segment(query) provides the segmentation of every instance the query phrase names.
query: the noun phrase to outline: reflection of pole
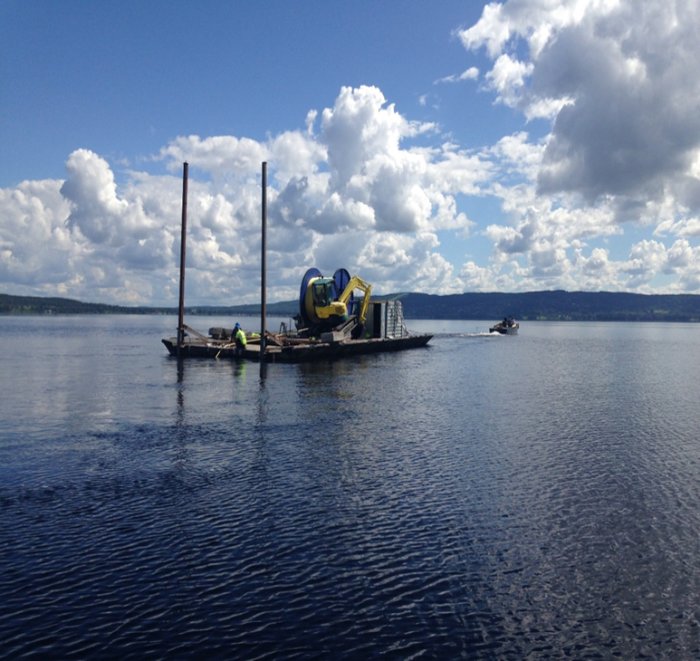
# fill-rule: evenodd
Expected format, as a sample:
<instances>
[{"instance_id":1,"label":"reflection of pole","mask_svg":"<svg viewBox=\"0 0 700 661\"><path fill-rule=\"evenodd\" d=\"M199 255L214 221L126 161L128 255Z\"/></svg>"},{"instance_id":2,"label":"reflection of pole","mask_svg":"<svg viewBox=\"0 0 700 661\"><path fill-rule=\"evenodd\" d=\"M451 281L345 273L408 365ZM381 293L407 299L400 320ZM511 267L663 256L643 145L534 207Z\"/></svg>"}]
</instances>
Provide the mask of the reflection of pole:
<instances>
[{"instance_id":1,"label":"reflection of pole","mask_svg":"<svg viewBox=\"0 0 700 661\"><path fill-rule=\"evenodd\" d=\"M187 201L188 179L188 163L184 161L183 168L182 216L181 229L180 262L179 301L178 321L177 340L178 356L180 355L180 350L184 342L184 296L185 274L186 248Z\"/></svg>"},{"instance_id":2,"label":"reflection of pole","mask_svg":"<svg viewBox=\"0 0 700 661\"><path fill-rule=\"evenodd\" d=\"M266 235L267 207L266 198L267 176L267 163L263 161L262 166L262 224L261 247L261 330L260 359L261 365L265 362L266 343Z\"/></svg>"},{"instance_id":3,"label":"reflection of pole","mask_svg":"<svg viewBox=\"0 0 700 661\"><path fill-rule=\"evenodd\" d=\"M178 386L177 393L177 421L178 425L183 422L184 404L184 383L183 385L184 377L184 360L178 357L177 362L177 382Z\"/></svg>"}]
</instances>

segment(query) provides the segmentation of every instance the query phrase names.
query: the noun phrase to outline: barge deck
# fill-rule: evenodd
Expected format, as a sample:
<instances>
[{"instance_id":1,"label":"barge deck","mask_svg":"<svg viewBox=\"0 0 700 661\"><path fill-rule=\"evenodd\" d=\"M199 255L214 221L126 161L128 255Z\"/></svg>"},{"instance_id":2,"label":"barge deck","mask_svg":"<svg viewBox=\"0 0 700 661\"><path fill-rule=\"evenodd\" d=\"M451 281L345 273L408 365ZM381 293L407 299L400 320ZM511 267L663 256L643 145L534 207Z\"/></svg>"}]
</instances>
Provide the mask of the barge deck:
<instances>
[{"instance_id":1,"label":"barge deck","mask_svg":"<svg viewBox=\"0 0 700 661\"><path fill-rule=\"evenodd\" d=\"M332 342L320 341L282 345L274 343L274 337L269 337L265 347L264 358L265 362L295 363L340 358L351 356L384 352L398 351L426 346L433 335L418 334L403 337L355 339ZM248 342L247 347L238 353L233 343L206 338L192 338L188 336L178 349L177 337L161 339L171 356L194 358L215 358L260 361L262 353L260 343Z\"/></svg>"}]
</instances>

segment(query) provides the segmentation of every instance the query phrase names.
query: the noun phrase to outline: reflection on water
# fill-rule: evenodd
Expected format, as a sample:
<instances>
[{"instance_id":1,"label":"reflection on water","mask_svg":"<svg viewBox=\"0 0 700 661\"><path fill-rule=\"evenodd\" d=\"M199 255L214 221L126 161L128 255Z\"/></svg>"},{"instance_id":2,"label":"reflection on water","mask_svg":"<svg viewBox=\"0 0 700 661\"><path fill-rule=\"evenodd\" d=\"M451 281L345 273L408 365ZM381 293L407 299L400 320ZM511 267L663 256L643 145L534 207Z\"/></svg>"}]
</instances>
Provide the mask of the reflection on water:
<instances>
[{"instance_id":1,"label":"reflection on water","mask_svg":"<svg viewBox=\"0 0 700 661\"><path fill-rule=\"evenodd\" d=\"M438 332L428 349L317 364L266 366L221 360L181 361L168 357L158 338L171 332L172 320L158 317L0 318L0 333L7 351L2 373L0 449L0 631L5 656L105 657L411 657L698 657L700 449L696 433L697 390L682 369L699 361L700 342L692 325L525 324L518 337L484 337L477 322L414 322L411 330Z\"/></svg>"}]
</instances>

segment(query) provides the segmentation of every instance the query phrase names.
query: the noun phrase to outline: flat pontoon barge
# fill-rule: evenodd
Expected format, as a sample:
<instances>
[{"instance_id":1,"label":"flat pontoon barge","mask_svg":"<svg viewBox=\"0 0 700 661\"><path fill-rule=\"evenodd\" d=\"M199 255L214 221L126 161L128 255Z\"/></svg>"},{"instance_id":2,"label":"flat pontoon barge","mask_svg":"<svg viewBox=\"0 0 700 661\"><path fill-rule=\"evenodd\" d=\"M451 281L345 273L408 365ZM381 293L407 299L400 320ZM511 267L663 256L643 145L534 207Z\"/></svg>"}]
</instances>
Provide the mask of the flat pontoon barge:
<instances>
[{"instance_id":1,"label":"flat pontoon barge","mask_svg":"<svg viewBox=\"0 0 700 661\"><path fill-rule=\"evenodd\" d=\"M264 350L259 335L250 335L245 349L237 351L229 330L221 328L209 328L209 337L186 325L184 337L178 351L178 337L166 338L162 340L171 356L210 358L236 358L259 361L264 353L264 362L284 362L289 363L338 358L357 355L404 350L427 346L432 334L413 334L408 331L404 322L402 304L399 299L379 301L371 301L363 338L352 339L349 327L342 331L323 333L317 338L302 337L293 332L265 333Z\"/></svg>"},{"instance_id":2,"label":"flat pontoon barge","mask_svg":"<svg viewBox=\"0 0 700 661\"><path fill-rule=\"evenodd\" d=\"M432 335L412 335L400 338L373 338L331 342L320 341L282 346L274 344L274 335L269 335L264 354L265 362L294 363L339 358L357 355L396 351L426 346ZM222 358L261 361L261 344L249 342L240 355L236 354L235 348L231 343L213 339L187 336L179 349L179 357ZM172 356L178 356L177 337L163 339L162 341Z\"/></svg>"}]
</instances>

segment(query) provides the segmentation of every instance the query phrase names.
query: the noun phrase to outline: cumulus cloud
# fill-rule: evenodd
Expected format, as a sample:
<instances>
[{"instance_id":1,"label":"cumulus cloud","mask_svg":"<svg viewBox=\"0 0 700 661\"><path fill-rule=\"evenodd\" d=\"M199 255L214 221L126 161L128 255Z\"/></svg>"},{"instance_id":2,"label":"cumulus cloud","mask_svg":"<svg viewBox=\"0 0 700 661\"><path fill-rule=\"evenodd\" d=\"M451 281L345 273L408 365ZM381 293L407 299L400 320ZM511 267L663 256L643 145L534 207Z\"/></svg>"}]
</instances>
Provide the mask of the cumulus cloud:
<instances>
[{"instance_id":1,"label":"cumulus cloud","mask_svg":"<svg viewBox=\"0 0 700 661\"><path fill-rule=\"evenodd\" d=\"M30 286L36 284L36 274L41 273L41 284L51 287L70 279L72 260L80 255L80 246L74 242L64 221L69 212L69 206L60 193L61 182L52 180L21 183L17 188L0 190L0 281Z\"/></svg>"},{"instance_id":2,"label":"cumulus cloud","mask_svg":"<svg viewBox=\"0 0 700 661\"><path fill-rule=\"evenodd\" d=\"M631 0L513 0L488 4L477 24L458 33L463 44L469 50L484 48L494 63L485 78L501 102L523 111L528 118L548 116L555 118L538 177L541 192L576 192L593 201L609 194L639 200L659 199L670 193L693 211L698 210L698 173L691 169L700 143L700 117L694 101L700 94L700 81L695 74L700 48L696 33L700 20L700 5L693 0L652 0L642 3Z\"/></svg>"},{"instance_id":3,"label":"cumulus cloud","mask_svg":"<svg viewBox=\"0 0 700 661\"><path fill-rule=\"evenodd\" d=\"M332 107L308 113L304 130L283 132L262 142L238 136L181 136L162 147L156 158L170 174L155 175L133 171L120 172L121 183L105 158L87 149L78 149L67 157L65 181L27 184L3 192L2 279L20 289L64 293L112 302L171 304L176 301L182 161L190 162L188 242L188 299L199 303L244 302L257 300L260 228L260 162L268 159L271 165L268 192L269 246L276 298L296 297L300 277L308 266L315 265L330 271L343 266L366 277L380 276L382 288L414 286L423 290L439 286L451 275L452 266L438 254L437 230L467 233L473 224L458 208L456 195L472 193L489 177L489 161L447 143L431 148L419 147L414 139L435 134L435 125L408 120L375 87L343 88Z\"/></svg>"},{"instance_id":4,"label":"cumulus cloud","mask_svg":"<svg viewBox=\"0 0 700 661\"><path fill-rule=\"evenodd\" d=\"M496 282L498 278L498 270L492 267L491 268L478 265L473 260L469 260L462 265L459 274L459 281L462 283L464 291L477 292L495 291L497 289ZM511 285L505 288L511 290Z\"/></svg>"},{"instance_id":5,"label":"cumulus cloud","mask_svg":"<svg viewBox=\"0 0 700 661\"><path fill-rule=\"evenodd\" d=\"M68 194L77 196L70 200L63 192L67 182L51 180L46 181L24 182L14 189L0 190L0 280L12 293L71 296L85 300L116 300L137 304L151 293L158 276L149 271L154 261L153 245L162 242L158 233L144 237L137 233L133 239L115 241L116 227L120 222L120 214L129 216L129 203L124 203L115 196L112 177L102 169L102 164L93 160L93 153L75 154L70 166L79 169L84 164L85 168L68 186ZM85 201L86 207L77 210L75 203L79 199ZM143 260L147 266L147 272L138 272ZM96 221L88 217L88 210L94 212ZM104 183L104 188L95 187L96 180Z\"/></svg>"},{"instance_id":6,"label":"cumulus cloud","mask_svg":"<svg viewBox=\"0 0 700 661\"><path fill-rule=\"evenodd\" d=\"M261 162L266 160L268 156L266 146L248 138L239 138L232 136L213 136L203 139L196 135L178 137L160 150L160 158L169 164L171 170L178 168L180 163L186 160L190 161L192 165L210 174L229 173L233 175L245 176L256 170Z\"/></svg>"},{"instance_id":7,"label":"cumulus cloud","mask_svg":"<svg viewBox=\"0 0 700 661\"><path fill-rule=\"evenodd\" d=\"M697 249L689 242L700 235L700 116L693 100L700 96L700 82L695 74L700 48L695 32L700 20L700 6L693 0L650 0L641 4L630 0L510 0L486 5L478 22L457 34L467 51L483 51L492 63L483 76L485 87L498 102L521 112L527 122L538 118L551 121L549 134L533 142L525 131L503 138L487 152L495 166L490 192L500 199L509 222L490 223L482 232L493 244L492 261L505 273L536 282L556 282L558 287L627 288L640 291L697 286L688 257ZM655 237L677 240L670 246L661 240L637 241L626 260L615 262L605 246L608 237L624 233L630 225L651 228Z\"/></svg>"},{"instance_id":8,"label":"cumulus cloud","mask_svg":"<svg viewBox=\"0 0 700 661\"><path fill-rule=\"evenodd\" d=\"M329 107L309 110L298 128L257 140L243 136L178 136L162 147L152 159L159 174L120 169L86 148L67 155L65 181L26 182L0 192L0 283L18 293L48 293L111 302L173 305L177 298L182 161L191 163L188 246L188 300L196 304L249 302L258 300L260 233L260 162L269 161L268 200L268 278L277 300L296 298L301 274L311 265L329 273L342 266L374 283L379 293L413 290L443 293L554 288L700 292L700 118L695 101L700 95L700 81L694 73L700 50L695 34L700 6L690 0L510 0L486 5L478 22L458 34L467 51L483 50L491 66L468 66L461 73L434 81L443 84L479 79L480 89L524 119L522 127L488 145L468 149L434 123L411 120L373 86L343 87ZM487 259L467 254L446 259L445 243L473 237L492 249ZM464 211L466 200L493 201L498 213L472 218ZM632 228L647 235L625 251L610 246Z\"/></svg>"},{"instance_id":9,"label":"cumulus cloud","mask_svg":"<svg viewBox=\"0 0 700 661\"><path fill-rule=\"evenodd\" d=\"M435 84L455 83L470 80L477 80L479 76L479 69L473 66L458 74L454 74L443 77L435 81Z\"/></svg>"},{"instance_id":10,"label":"cumulus cloud","mask_svg":"<svg viewBox=\"0 0 700 661\"><path fill-rule=\"evenodd\" d=\"M525 84L525 80L532 72L534 68L532 64L515 59L504 53L497 58L491 70L486 74L486 78L490 85L497 93L497 99L511 106L517 106L521 91Z\"/></svg>"}]
</instances>

